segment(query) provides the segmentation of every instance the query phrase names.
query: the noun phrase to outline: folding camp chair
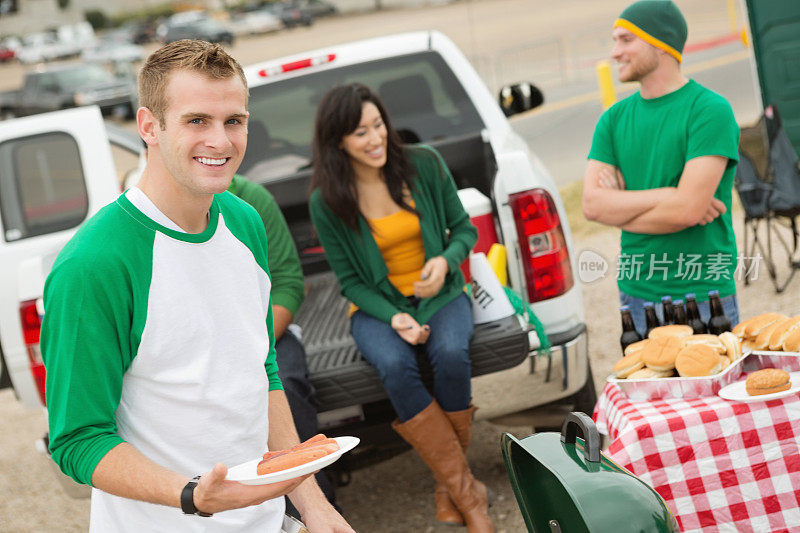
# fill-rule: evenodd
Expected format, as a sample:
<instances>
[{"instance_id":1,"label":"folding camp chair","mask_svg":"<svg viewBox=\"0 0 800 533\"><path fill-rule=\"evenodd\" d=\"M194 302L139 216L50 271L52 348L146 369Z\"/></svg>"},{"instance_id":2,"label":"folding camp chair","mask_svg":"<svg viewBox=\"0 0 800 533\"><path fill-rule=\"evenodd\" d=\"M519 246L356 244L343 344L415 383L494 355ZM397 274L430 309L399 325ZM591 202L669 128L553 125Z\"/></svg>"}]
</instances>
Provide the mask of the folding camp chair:
<instances>
[{"instance_id":1,"label":"folding camp chair","mask_svg":"<svg viewBox=\"0 0 800 533\"><path fill-rule=\"evenodd\" d=\"M784 130L777 109L770 105L755 125L742 128L739 149L739 162L736 172L735 186L745 212L744 245L743 253L745 273L751 273L758 251L776 291L783 292L800 266L798 255L798 245L800 238L797 219L800 214L800 166L797 155ZM784 279L778 280L783 276L782 269L785 257L788 261L788 273ZM749 284L751 276L745 274L745 284Z\"/></svg>"}]
</instances>

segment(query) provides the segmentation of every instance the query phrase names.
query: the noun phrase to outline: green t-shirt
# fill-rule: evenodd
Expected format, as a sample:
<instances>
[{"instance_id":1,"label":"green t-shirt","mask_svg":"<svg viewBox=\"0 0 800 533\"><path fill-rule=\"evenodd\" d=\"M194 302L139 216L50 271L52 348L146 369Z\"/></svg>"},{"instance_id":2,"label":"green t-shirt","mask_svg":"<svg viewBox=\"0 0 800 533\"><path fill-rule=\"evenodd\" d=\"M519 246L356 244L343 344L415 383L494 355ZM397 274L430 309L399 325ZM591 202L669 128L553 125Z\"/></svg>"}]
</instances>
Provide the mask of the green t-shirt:
<instances>
[{"instance_id":1,"label":"green t-shirt","mask_svg":"<svg viewBox=\"0 0 800 533\"><path fill-rule=\"evenodd\" d=\"M739 130L729 103L719 95L691 80L678 90L657 98L644 99L639 92L617 103L603 114L596 127L588 158L616 166L623 174L628 191L677 186L686 163L697 157L714 155L727 157L729 161L714 196L725 204L727 212L705 226L696 225L671 234L653 235L622 231L617 277L619 290L635 297L657 302L663 294L682 299L686 293L695 292L699 301L706 299L708 290L717 289L722 297L735 293L735 271L737 264L737 251L731 216L732 189L738 154Z\"/></svg>"},{"instance_id":2,"label":"green t-shirt","mask_svg":"<svg viewBox=\"0 0 800 533\"><path fill-rule=\"evenodd\" d=\"M300 259L285 218L271 193L262 186L249 181L244 176L234 175L229 191L249 204L257 211L264 225L269 245L268 250L268 261L272 285L271 297L273 305L285 306L294 316L302 303L304 298L304 281Z\"/></svg>"}]
</instances>

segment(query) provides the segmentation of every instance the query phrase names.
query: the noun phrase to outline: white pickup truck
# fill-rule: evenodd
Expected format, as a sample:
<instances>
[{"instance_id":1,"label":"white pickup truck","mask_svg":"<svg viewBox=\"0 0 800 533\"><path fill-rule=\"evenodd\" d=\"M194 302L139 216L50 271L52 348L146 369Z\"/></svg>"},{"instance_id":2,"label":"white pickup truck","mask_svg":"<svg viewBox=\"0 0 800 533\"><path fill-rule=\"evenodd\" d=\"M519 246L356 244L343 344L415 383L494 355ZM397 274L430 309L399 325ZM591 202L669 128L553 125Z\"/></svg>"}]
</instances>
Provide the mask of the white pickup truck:
<instances>
[{"instance_id":1,"label":"white pickup truck","mask_svg":"<svg viewBox=\"0 0 800 533\"><path fill-rule=\"evenodd\" d=\"M541 94L527 83L502 88L499 105L462 53L446 36L437 32L415 32L335 46L245 67L250 90L249 146L239 172L270 190L283 210L300 255L307 283L307 297L296 318L303 329L311 379L317 390L321 424L327 433L359 435L364 446L339 468L354 469L392 455L404 447L389 428L393 413L375 372L361 357L349 335L344 300L311 225L307 207L313 121L317 101L333 85L355 81L369 85L383 98L395 126L407 142L423 142L439 149L460 189L473 188L490 199L495 238L508 248L508 285L530 302L547 333L552 349L547 356L538 355L538 342L531 328L515 316L476 327L472 345L474 402L481 407L478 418L501 419L548 403L571 402L576 409L591 412L596 397L588 359L588 341L580 289L575 282L575 256L560 195L547 171L510 126L506 116L541 104ZM43 405L44 373L38 347L42 285L56 254L81 223L120 194L109 141L133 151L140 150L136 136L105 127L97 108L81 108L0 123L0 352L3 385L12 385L18 398L32 409Z\"/></svg>"}]
</instances>

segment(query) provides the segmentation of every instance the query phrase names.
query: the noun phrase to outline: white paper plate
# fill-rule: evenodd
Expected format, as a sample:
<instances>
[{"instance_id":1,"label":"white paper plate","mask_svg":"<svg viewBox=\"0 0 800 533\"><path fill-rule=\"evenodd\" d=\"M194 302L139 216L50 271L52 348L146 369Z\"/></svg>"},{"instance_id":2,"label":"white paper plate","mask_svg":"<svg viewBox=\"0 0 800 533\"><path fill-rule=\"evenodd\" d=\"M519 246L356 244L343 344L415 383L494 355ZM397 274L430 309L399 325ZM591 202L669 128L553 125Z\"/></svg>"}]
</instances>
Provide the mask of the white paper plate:
<instances>
[{"instance_id":1,"label":"white paper plate","mask_svg":"<svg viewBox=\"0 0 800 533\"><path fill-rule=\"evenodd\" d=\"M291 468L263 475L257 475L257 467L263 458L256 459L233 467L229 469L226 479L249 485L263 485L287 480L320 470L334 462L346 452L351 450L360 442L360 438L349 436L335 437L339 450L316 460Z\"/></svg>"},{"instance_id":2,"label":"white paper plate","mask_svg":"<svg viewBox=\"0 0 800 533\"><path fill-rule=\"evenodd\" d=\"M791 387L787 390L779 392L761 395L752 396L746 393L746 380L735 382L728 385L719 390L718 394L721 398L734 401L747 402L767 401L781 398L797 394L800 390L800 372L791 372L790 377Z\"/></svg>"}]
</instances>

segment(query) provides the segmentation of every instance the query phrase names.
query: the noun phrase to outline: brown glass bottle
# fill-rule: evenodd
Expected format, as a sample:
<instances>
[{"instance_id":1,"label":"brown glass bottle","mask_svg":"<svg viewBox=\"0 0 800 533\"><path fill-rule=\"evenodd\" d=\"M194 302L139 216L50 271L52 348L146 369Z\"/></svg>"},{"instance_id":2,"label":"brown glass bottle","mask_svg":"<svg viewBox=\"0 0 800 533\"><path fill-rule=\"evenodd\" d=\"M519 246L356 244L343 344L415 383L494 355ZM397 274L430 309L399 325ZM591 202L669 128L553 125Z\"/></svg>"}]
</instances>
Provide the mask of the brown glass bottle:
<instances>
[{"instance_id":1,"label":"brown glass bottle","mask_svg":"<svg viewBox=\"0 0 800 533\"><path fill-rule=\"evenodd\" d=\"M635 342L642 340L642 338L635 328L634 322L628 306L623 306L620 308L622 323L622 334L620 338L620 342L623 352L627 346Z\"/></svg>"},{"instance_id":2,"label":"brown glass bottle","mask_svg":"<svg viewBox=\"0 0 800 533\"><path fill-rule=\"evenodd\" d=\"M701 318L695 295L694 293L688 293L686 296L686 306L687 324L692 327L694 334L704 334L708 332L706 325Z\"/></svg>"}]
</instances>

